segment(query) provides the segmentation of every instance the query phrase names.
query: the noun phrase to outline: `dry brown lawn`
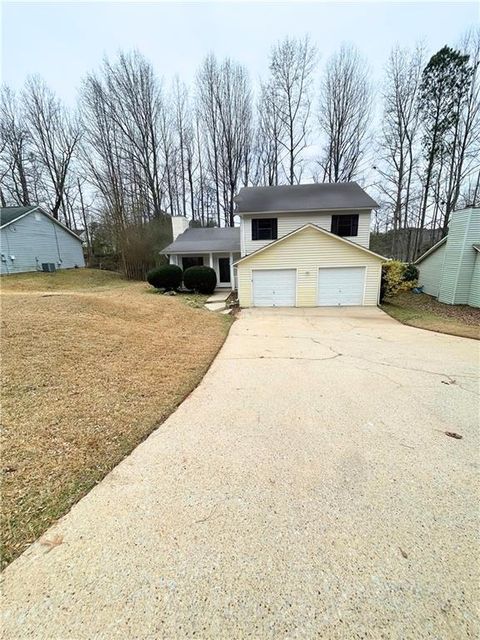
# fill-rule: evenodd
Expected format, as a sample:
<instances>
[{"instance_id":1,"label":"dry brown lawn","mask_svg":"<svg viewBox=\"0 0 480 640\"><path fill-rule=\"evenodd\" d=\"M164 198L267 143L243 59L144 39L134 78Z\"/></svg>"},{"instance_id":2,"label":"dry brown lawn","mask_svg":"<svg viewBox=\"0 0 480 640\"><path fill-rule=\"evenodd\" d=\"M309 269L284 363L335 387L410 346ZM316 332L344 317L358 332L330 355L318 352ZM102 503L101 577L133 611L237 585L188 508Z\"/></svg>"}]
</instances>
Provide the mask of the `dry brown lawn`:
<instances>
[{"instance_id":1,"label":"dry brown lawn","mask_svg":"<svg viewBox=\"0 0 480 640\"><path fill-rule=\"evenodd\" d=\"M2 341L2 557L4 565L17 556L56 519L67 512L69 508L168 416L200 381L224 340L231 322L230 318L204 310L195 296L168 297L151 292L146 284L125 282L115 274L86 270L51 274L31 274L1 278Z\"/></svg>"}]
</instances>

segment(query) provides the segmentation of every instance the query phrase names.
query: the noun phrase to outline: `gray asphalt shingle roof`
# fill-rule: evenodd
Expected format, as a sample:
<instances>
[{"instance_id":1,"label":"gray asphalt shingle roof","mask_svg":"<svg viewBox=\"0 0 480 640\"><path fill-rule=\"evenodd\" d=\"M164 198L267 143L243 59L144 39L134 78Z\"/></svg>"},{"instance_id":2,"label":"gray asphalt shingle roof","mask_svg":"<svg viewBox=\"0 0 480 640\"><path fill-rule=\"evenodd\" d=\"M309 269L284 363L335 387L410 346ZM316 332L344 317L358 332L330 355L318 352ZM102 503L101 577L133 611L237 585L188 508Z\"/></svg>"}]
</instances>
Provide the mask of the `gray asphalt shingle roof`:
<instances>
[{"instance_id":1,"label":"gray asphalt shingle roof","mask_svg":"<svg viewBox=\"0 0 480 640\"><path fill-rule=\"evenodd\" d=\"M269 186L265 187L243 187L235 199L237 205L236 212L240 214L251 212L277 212L286 211L290 212L311 210L315 211L322 210L353 209L367 208L371 209L380 206L355 182L346 182L342 183L329 183L294 185Z\"/></svg>"},{"instance_id":2,"label":"gray asphalt shingle roof","mask_svg":"<svg viewBox=\"0 0 480 640\"><path fill-rule=\"evenodd\" d=\"M188 229L178 236L176 240L161 251L162 254L181 253L223 252L240 252L240 228L194 228Z\"/></svg>"},{"instance_id":3,"label":"gray asphalt shingle roof","mask_svg":"<svg viewBox=\"0 0 480 640\"><path fill-rule=\"evenodd\" d=\"M3 226L9 224L21 216L25 214L38 208L36 204L35 206L15 207L8 207L0 208L0 226Z\"/></svg>"}]
</instances>

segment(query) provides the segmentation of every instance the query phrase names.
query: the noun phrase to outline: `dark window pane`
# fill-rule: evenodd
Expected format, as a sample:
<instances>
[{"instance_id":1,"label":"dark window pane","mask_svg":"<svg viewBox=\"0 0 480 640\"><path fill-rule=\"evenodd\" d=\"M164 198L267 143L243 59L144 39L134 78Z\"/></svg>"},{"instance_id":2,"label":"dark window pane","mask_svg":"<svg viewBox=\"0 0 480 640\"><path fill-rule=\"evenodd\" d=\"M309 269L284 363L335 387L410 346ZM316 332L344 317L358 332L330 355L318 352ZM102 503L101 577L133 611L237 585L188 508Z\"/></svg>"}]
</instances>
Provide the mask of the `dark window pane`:
<instances>
[{"instance_id":1,"label":"dark window pane","mask_svg":"<svg viewBox=\"0 0 480 640\"><path fill-rule=\"evenodd\" d=\"M203 266L203 257L201 256L190 256L186 257L182 257L182 266L184 271L188 268L194 266Z\"/></svg>"},{"instance_id":2,"label":"dark window pane","mask_svg":"<svg viewBox=\"0 0 480 640\"><path fill-rule=\"evenodd\" d=\"M252 240L272 240L277 239L277 221L276 217L271 219L252 219Z\"/></svg>"},{"instance_id":3,"label":"dark window pane","mask_svg":"<svg viewBox=\"0 0 480 640\"><path fill-rule=\"evenodd\" d=\"M354 237L358 235L358 214L348 214L344 215L332 215L331 232L340 236L347 237Z\"/></svg>"}]
</instances>

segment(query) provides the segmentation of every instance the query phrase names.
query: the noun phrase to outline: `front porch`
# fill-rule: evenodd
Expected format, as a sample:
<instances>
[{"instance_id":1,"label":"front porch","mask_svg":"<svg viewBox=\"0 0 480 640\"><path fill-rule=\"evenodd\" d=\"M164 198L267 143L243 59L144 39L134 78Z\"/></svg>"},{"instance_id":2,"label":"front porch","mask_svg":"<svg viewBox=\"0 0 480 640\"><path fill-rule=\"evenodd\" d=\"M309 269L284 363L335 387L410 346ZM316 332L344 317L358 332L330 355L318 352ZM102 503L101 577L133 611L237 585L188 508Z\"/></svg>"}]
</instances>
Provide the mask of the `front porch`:
<instances>
[{"instance_id":1,"label":"front porch","mask_svg":"<svg viewBox=\"0 0 480 640\"><path fill-rule=\"evenodd\" d=\"M170 264L174 264L182 268L183 271L192 266L209 266L215 270L217 277L217 288L227 288L233 290L237 288L236 277L235 271L233 265L240 257L240 253L232 252L205 252L203 253L169 253L169 260Z\"/></svg>"}]
</instances>

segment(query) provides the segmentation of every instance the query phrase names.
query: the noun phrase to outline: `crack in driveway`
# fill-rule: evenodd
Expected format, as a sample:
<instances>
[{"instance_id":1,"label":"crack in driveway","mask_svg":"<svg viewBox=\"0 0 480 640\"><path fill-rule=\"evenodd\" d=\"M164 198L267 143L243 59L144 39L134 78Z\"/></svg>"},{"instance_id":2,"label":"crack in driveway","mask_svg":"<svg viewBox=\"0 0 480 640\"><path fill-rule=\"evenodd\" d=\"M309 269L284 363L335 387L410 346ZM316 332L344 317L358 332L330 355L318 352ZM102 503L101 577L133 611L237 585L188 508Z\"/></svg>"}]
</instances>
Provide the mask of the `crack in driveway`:
<instances>
[{"instance_id":1,"label":"crack in driveway","mask_svg":"<svg viewBox=\"0 0 480 640\"><path fill-rule=\"evenodd\" d=\"M293 335L281 335L273 337L280 339L292 339L309 340L329 350L336 355L332 356L315 358L306 356L240 356L226 359L279 359L319 361L331 360L342 357L360 360L383 367L387 367L407 371L429 374L443 377L447 379L449 383L456 386L469 393L477 395L475 391L470 390L455 382L457 378L476 379L476 376L470 376L466 374L449 374L442 372L400 365L368 359L362 356L354 355L346 353L341 353L329 345L311 336ZM272 336L257 334L249 334L248 337L263 338L271 338ZM375 374L383 375L370 369L359 369ZM399 382L394 381L388 378L397 385L402 386Z\"/></svg>"}]
</instances>

